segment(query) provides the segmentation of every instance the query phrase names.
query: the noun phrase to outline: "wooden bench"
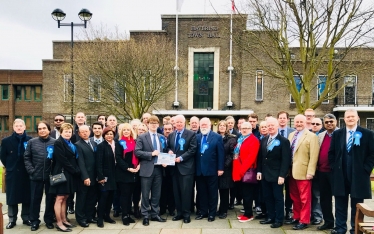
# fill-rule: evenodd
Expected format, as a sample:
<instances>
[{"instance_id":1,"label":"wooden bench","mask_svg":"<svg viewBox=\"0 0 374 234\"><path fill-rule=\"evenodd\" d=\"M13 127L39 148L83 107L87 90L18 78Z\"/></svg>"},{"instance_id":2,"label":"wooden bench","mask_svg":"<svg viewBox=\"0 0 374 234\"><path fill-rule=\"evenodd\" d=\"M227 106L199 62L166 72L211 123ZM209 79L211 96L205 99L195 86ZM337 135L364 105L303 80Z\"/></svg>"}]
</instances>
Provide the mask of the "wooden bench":
<instances>
[{"instance_id":1,"label":"wooden bench","mask_svg":"<svg viewBox=\"0 0 374 234\"><path fill-rule=\"evenodd\" d=\"M370 221L364 222L364 216L370 217L374 217L374 209L371 209L370 207L363 203L358 203L356 206L355 228L355 234L371 233L374 234L374 230L373 229L374 225L374 221Z\"/></svg>"}]
</instances>

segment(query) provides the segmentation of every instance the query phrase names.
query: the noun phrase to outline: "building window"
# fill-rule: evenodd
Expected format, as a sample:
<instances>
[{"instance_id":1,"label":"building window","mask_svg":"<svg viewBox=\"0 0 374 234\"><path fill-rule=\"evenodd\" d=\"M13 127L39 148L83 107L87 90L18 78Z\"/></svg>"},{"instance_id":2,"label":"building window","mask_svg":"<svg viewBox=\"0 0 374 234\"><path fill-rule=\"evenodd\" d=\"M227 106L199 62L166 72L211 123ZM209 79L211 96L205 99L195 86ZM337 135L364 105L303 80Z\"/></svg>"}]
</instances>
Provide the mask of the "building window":
<instances>
[{"instance_id":1,"label":"building window","mask_svg":"<svg viewBox=\"0 0 374 234\"><path fill-rule=\"evenodd\" d=\"M373 131L374 129L374 118L367 118L366 121L366 128L367 128Z\"/></svg>"},{"instance_id":2,"label":"building window","mask_svg":"<svg viewBox=\"0 0 374 234\"><path fill-rule=\"evenodd\" d=\"M126 102L125 86L124 88L118 81L114 81L114 101L117 102Z\"/></svg>"},{"instance_id":3,"label":"building window","mask_svg":"<svg viewBox=\"0 0 374 234\"><path fill-rule=\"evenodd\" d=\"M9 116L6 116L1 119L3 119L4 127L4 131L9 131Z\"/></svg>"},{"instance_id":4,"label":"building window","mask_svg":"<svg viewBox=\"0 0 374 234\"><path fill-rule=\"evenodd\" d=\"M75 101L75 88L72 78L71 80L71 75L64 75L64 102L71 102L72 100L72 96L74 93L73 101Z\"/></svg>"},{"instance_id":5,"label":"building window","mask_svg":"<svg viewBox=\"0 0 374 234\"><path fill-rule=\"evenodd\" d=\"M40 116L34 116L34 131L37 132L38 124L42 119L42 117Z\"/></svg>"},{"instance_id":6,"label":"building window","mask_svg":"<svg viewBox=\"0 0 374 234\"><path fill-rule=\"evenodd\" d=\"M302 85L302 75L294 75L294 79L296 84L297 91L300 92ZM290 103L295 103L295 101L292 96L292 94L290 94Z\"/></svg>"},{"instance_id":7,"label":"building window","mask_svg":"<svg viewBox=\"0 0 374 234\"><path fill-rule=\"evenodd\" d=\"M2 91L2 100L8 100L9 98L9 85L1 85Z\"/></svg>"},{"instance_id":8,"label":"building window","mask_svg":"<svg viewBox=\"0 0 374 234\"><path fill-rule=\"evenodd\" d=\"M344 79L345 86L344 91L344 104L356 105L356 92L357 80L357 76L355 75L351 75L349 76L345 76Z\"/></svg>"},{"instance_id":9,"label":"building window","mask_svg":"<svg viewBox=\"0 0 374 234\"><path fill-rule=\"evenodd\" d=\"M27 132L28 131L32 131L32 117L30 116L25 116L24 119L26 127Z\"/></svg>"},{"instance_id":10,"label":"building window","mask_svg":"<svg viewBox=\"0 0 374 234\"><path fill-rule=\"evenodd\" d=\"M321 95L324 91L326 87L326 83L327 77L326 75L320 75L318 76L317 91L317 100L320 100L320 98L324 98L324 99L327 97L321 97ZM328 104L329 102L329 100L325 100L321 103L324 104Z\"/></svg>"},{"instance_id":11,"label":"building window","mask_svg":"<svg viewBox=\"0 0 374 234\"><path fill-rule=\"evenodd\" d=\"M89 102L100 102L101 100L101 78L97 76L91 76L93 75L89 76Z\"/></svg>"},{"instance_id":12,"label":"building window","mask_svg":"<svg viewBox=\"0 0 374 234\"><path fill-rule=\"evenodd\" d=\"M35 86L34 89L34 100L37 101L41 101L42 99L42 87L40 86Z\"/></svg>"},{"instance_id":13,"label":"building window","mask_svg":"<svg viewBox=\"0 0 374 234\"><path fill-rule=\"evenodd\" d=\"M289 118L289 127L294 128L294 118Z\"/></svg>"},{"instance_id":14,"label":"building window","mask_svg":"<svg viewBox=\"0 0 374 234\"><path fill-rule=\"evenodd\" d=\"M32 90L32 87L30 86L26 86L22 87L24 88L24 96L25 100L30 101L32 98L31 94Z\"/></svg>"},{"instance_id":15,"label":"building window","mask_svg":"<svg viewBox=\"0 0 374 234\"><path fill-rule=\"evenodd\" d=\"M261 70L257 70L256 73L256 95L255 100L258 101L262 101L263 99L263 71Z\"/></svg>"},{"instance_id":16,"label":"building window","mask_svg":"<svg viewBox=\"0 0 374 234\"><path fill-rule=\"evenodd\" d=\"M214 76L214 53L200 53L194 52L194 65L193 78L194 82L193 87L194 87L193 94L193 109L202 109L213 108L213 98Z\"/></svg>"},{"instance_id":17,"label":"building window","mask_svg":"<svg viewBox=\"0 0 374 234\"><path fill-rule=\"evenodd\" d=\"M16 86L15 89L15 96L16 100L22 100L22 86Z\"/></svg>"},{"instance_id":18,"label":"building window","mask_svg":"<svg viewBox=\"0 0 374 234\"><path fill-rule=\"evenodd\" d=\"M345 127L345 123L344 118L339 118L339 128L341 128Z\"/></svg>"}]
</instances>

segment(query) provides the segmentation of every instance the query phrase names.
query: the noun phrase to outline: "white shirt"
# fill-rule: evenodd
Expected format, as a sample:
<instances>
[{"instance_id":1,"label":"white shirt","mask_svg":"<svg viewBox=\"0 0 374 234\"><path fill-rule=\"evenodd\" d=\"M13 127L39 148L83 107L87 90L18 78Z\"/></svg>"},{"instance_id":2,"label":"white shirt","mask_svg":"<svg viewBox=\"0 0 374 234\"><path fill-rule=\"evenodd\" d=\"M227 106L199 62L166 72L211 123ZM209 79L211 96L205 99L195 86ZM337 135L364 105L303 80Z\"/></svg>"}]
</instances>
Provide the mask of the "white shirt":
<instances>
[{"instance_id":1,"label":"white shirt","mask_svg":"<svg viewBox=\"0 0 374 234\"><path fill-rule=\"evenodd\" d=\"M157 149L153 149L155 150L158 150L160 153L161 151L160 143L157 132L152 133L151 131L148 131L149 134L151 139L152 145L153 147L153 143L154 133L156 138Z\"/></svg>"}]
</instances>

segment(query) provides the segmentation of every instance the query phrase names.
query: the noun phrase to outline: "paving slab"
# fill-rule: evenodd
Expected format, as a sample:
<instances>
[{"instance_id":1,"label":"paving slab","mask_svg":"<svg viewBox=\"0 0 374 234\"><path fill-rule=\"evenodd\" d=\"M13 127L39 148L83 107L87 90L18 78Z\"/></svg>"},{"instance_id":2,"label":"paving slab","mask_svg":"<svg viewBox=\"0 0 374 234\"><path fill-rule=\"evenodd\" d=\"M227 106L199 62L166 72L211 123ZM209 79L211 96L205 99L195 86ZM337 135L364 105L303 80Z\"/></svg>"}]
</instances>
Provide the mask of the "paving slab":
<instances>
[{"instance_id":1,"label":"paving slab","mask_svg":"<svg viewBox=\"0 0 374 234\"><path fill-rule=\"evenodd\" d=\"M243 234L242 229L218 229L220 230L214 229L202 229L202 230L201 234L222 234L220 233L225 234Z\"/></svg>"},{"instance_id":2,"label":"paving slab","mask_svg":"<svg viewBox=\"0 0 374 234\"><path fill-rule=\"evenodd\" d=\"M243 230L243 234L284 234L284 231L283 230L279 228L277 229L260 229L246 228L241 229Z\"/></svg>"},{"instance_id":3,"label":"paving slab","mask_svg":"<svg viewBox=\"0 0 374 234\"><path fill-rule=\"evenodd\" d=\"M162 229L160 234L201 234L201 231L203 230L194 228L189 229L185 228L187 229Z\"/></svg>"},{"instance_id":4,"label":"paving slab","mask_svg":"<svg viewBox=\"0 0 374 234\"><path fill-rule=\"evenodd\" d=\"M225 219L216 219L216 220L212 222L208 222L208 221L206 218L201 220L191 220L191 223L187 224L184 224L183 222L182 228L199 228L203 229L207 228L216 229L226 229L231 228L230 225L229 220Z\"/></svg>"}]
</instances>

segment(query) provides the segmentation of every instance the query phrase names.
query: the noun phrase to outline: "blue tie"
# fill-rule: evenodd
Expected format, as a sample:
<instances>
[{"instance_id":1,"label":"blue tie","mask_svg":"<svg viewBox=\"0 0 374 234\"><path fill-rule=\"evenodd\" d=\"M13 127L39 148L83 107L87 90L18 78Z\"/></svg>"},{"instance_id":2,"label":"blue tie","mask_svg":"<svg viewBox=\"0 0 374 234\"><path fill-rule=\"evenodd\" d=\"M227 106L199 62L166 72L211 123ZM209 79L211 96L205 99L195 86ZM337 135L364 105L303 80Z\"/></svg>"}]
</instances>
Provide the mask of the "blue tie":
<instances>
[{"instance_id":1,"label":"blue tie","mask_svg":"<svg viewBox=\"0 0 374 234\"><path fill-rule=\"evenodd\" d=\"M203 150L204 145L207 143L207 135L203 135L203 138L201 148L201 153Z\"/></svg>"},{"instance_id":2,"label":"blue tie","mask_svg":"<svg viewBox=\"0 0 374 234\"><path fill-rule=\"evenodd\" d=\"M177 149L179 144L180 136L180 132L177 132L177 135L175 143L175 152Z\"/></svg>"},{"instance_id":3,"label":"blue tie","mask_svg":"<svg viewBox=\"0 0 374 234\"><path fill-rule=\"evenodd\" d=\"M348 153L349 152L352 146L353 140L353 132L351 129L349 132L350 134L348 139L347 148Z\"/></svg>"},{"instance_id":4,"label":"blue tie","mask_svg":"<svg viewBox=\"0 0 374 234\"><path fill-rule=\"evenodd\" d=\"M156 134L153 134L153 146L154 150L158 150L157 149ZM154 163L156 163L158 159L158 158L156 155L154 158Z\"/></svg>"},{"instance_id":5,"label":"blue tie","mask_svg":"<svg viewBox=\"0 0 374 234\"><path fill-rule=\"evenodd\" d=\"M284 136L285 130L283 128L281 131L280 129L281 136L286 137L285 134Z\"/></svg>"}]
</instances>

